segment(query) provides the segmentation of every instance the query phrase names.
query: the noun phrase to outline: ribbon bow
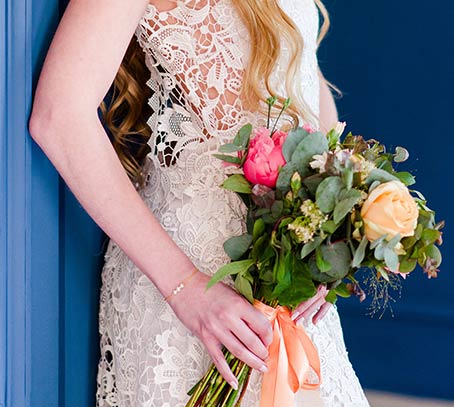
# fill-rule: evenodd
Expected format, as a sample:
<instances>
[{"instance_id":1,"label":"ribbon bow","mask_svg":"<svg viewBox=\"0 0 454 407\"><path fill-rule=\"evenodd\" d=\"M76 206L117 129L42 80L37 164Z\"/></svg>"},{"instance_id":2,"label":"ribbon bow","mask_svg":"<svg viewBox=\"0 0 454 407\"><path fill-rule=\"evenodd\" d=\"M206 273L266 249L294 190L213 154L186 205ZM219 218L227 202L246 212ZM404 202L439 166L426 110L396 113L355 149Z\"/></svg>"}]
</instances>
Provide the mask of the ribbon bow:
<instances>
[{"instance_id":1,"label":"ribbon bow","mask_svg":"<svg viewBox=\"0 0 454 407\"><path fill-rule=\"evenodd\" d=\"M264 374L262 383L261 402L260 407L284 407L293 406L294 394L301 389L314 389L320 386L321 379L320 368L320 360L316 348L302 327L296 325L291 318L290 310L286 307L280 306L273 308L256 300L253 305L264 314L270 320L273 330L273 340L269 348L268 372ZM319 380L316 384L309 382L311 372L315 373Z\"/></svg>"}]
</instances>

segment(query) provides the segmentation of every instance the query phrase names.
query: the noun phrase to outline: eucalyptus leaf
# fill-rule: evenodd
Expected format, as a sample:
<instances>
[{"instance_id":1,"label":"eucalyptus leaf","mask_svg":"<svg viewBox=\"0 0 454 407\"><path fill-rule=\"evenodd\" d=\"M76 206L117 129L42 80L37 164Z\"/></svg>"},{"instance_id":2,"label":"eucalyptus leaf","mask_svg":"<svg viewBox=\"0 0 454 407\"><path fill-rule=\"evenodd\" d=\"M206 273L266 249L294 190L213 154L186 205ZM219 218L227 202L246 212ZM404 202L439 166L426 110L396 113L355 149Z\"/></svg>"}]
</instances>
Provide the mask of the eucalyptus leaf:
<instances>
[{"instance_id":1,"label":"eucalyptus leaf","mask_svg":"<svg viewBox=\"0 0 454 407\"><path fill-rule=\"evenodd\" d=\"M307 131L300 127L296 128L298 129L293 129L289 131L285 141L282 148L282 152L286 162L290 162L292 155L295 150L297 146L303 139L303 138L309 134Z\"/></svg>"},{"instance_id":2,"label":"eucalyptus leaf","mask_svg":"<svg viewBox=\"0 0 454 407\"><path fill-rule=\"evenodd\" d=\"M333 219L336 224L340 223L348 213L350 213L355 205L359 202L361 198L361 193L358 191L353 189L348 192L355 192L351 197L344 199L338 203L335 207L333 214Z\"/></svg>"},{"instance_id":3,"label":"eucalyptus leaf","mask_svg":"<svg viewBox=\"0 0 454 407\"><path fill-rule=\"evenodd\" d=\"M357 268L361 266L361 264L365 257L365 252L368 242L368 240L366 236L364 236L361 241L356 250L354 256L352 263L352 268Z\"/></svg>"},{"instance_id":4,"label":"eucalyptus leaf","mask_svg":"<svg viewBox=\"0 0 454 407\"><path fill-rule=\"evenodd\" d=\"M375 181L379 181L382 183L392 181L399 181L399 179L395 176L388 172L382 169L376 168L375 168L371 170L371 171L365 182L369 185L370 184L371 184Z\"/></svg>"},{"instance_id":5,"label":"eucalyptus leaf","mask_svg":"<svg viewBox=\"0 0 454 407\"><path fill-rule=\"evenodd\" d=\"M340 192L343 187L343 183L340 177L334 176L327 178L321 182L317 189L316 194L316 203L322 212L326 213L330 213L335 208L338 196Z\"/></svg>"},{"instance_id":6,"label":"eucalyptus leaf","mask_svg":"<svg viewBox=\"0 0 454 407\"><path fill-rule=\"evenodd\" d=\"M298 145L292 155L291 160L292 162L296 163L298 170L301 174L306 173L309 168L309 163L313 160L313 156L328 151L328 142L326 136L320 132L316 132L307 135Z\"/></svg>"},{"instance_id":7,"label":"eucalyptus leaf","mask_svg":"<svg viewBox=\"0 0 454 407\"><path fill-rule=\"evenodd\" d=\"M404 148L399 146L395 148L394 160L396 163L405 162L409 157L409 151Z\"/></svg>"},{"instance_id":8,"label":"eucalyptus leaf","mask_svg":"<svg viewBox=\"0 0 454 407\"><path fill-rule=\"evenodd\" d=\"M392 271L398 271L399 267L399 261L398 256L393 249L386 247L384 251L384 260L387 267Z\"/></svg>"},{"instance_id":9,"label":"eucalyptus leaf","mask_svg":"<svg viewBox=\"0 0 454 407\"><path fill-rule=\"evenodd\" d=\"M228 190L234 191L234 192L250 194L252 191L251 186L249 182L242 174L234 174L232 175L231 175L226 179L222 185L222 187Z\"/></svg>"},{"instance_id":10,"label":"eucalyptus leaf","mask_svg":"<svg viewBox=\"0 0 454 407\"><path fill-rule=\"evenodd\" d=\"M291 162L288 162L280 169L279 174L277 179L276 188L278 190L284 195L290 190L290 181L292 176L297 169L297 167L295 163ZM304 175L302 174L300 173L300 175Z\"/></svg>"},{"instance_id":11,"label":"eucalyptus leaf","mask_svg":"<svg viewBox=\"0 0 454 407\"><path fill-rule=\"evenodd\" d=\"M319 272L325 273L330 271L332 267L330 263L323 258L323 255L319 245L319 247L316 250L316 262L317 268L321 271Z\"/></svg>"},{"instance_id":12,"label":"eucalyptus leaf","mask_svg":"<svg viewBox=\"0 0 454 407\"><path fill-rule=\"evenodd\" d=\"M338 226L333 220L329 220L325 222L324 222L321 227L322 230L327 233L332 234L335 232L338 227Z\"/></svg>"},{"instance_id":13,"label":"eucalyptus leaf","mask_svg":"<svg viewBox=\"0 0 454 407\"><path fill-rule=\"evenodd\" d=\"M234 275L242 272L246 272L250 267L254 265L254 260L250 259L246 259L248 260L243 260L229 263L221 267L212 277L207 284L207 288L209 288L229 275Z\"/></svg>"},{"instance_id":14,"label":"eucalyptus leaf","mask_svg":"<svg viewBox=\"0 0 454 407\"><path fill-rule=\"evenodd\" d=\"M314 251L322 242L323 240L320 236L316 236L313 240L305 244L302 248L300 256L302 260L303 259L308 255Z\"/></svg>"},{"instance_id":15,"label":"eucalyptus leaf","mask_svg":"<svg viewBox=\"0 0 454 407\"><path fill-rule=\"evenodd\" d=\"M239 260L248 250L252 242L252 236L248 234L244 234L244 235L232 237L224 242L223 246L225 251L230 258L234 261Z\"/></svg>"},{"instance_id":16,"label":"eucalyptus leaf","mask_svg":"<svg viewBox=\"0 0 454 407\"><path fill-rule=\"evenodd\" d=\"M321 253L324 260L331 265L330 271L322 272L317 266L315 255L310 258L308 263L311 274L314 280L321 282L333 282L343 278L351 271L351 254L349 248L345 242L337 242L332 244L324 244L320 246Z\"/></svg>"}]
</instances>

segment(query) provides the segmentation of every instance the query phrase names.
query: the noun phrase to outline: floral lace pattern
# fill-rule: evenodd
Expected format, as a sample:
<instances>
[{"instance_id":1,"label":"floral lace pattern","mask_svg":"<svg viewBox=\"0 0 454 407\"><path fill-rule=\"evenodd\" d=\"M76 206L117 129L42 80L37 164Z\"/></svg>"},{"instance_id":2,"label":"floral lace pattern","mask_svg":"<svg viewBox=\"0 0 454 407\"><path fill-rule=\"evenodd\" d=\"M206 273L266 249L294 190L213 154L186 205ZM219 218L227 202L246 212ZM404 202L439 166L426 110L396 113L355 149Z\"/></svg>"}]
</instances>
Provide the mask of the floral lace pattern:
<instances>
[{"instance_id":1,"label":"floral lace pattern","mask_svg":"<svg viewBox=\"0 0 454 407\"><path fill-rule=\"evenodd\" d=\"M147 181L139 193L167 232L201 270L211 274L228 261L222 245L227 238L244 232L244 206L236 195L219 187L225 177L225 167L212 155L222 143L231 140L240 127L247 122L257 125L264 124L263 117L243 109L239 96L242 74L248 55L248 34L229 0L177 0L177 7L169 11L159 11L150 3L135 33L144 52L150 75L147 85L153 90L149 103L152 113L148 120L153 135L149 142L151 149L143 168ZM111 239L105 255L100 298L99 323L101 355L98 368L97 407L182 407L188 399L186 393L204 373L211 361L201 342L189 332L177 318L156 288ZM334 407L367 407L368 403L348 359L337 312L334 307L316 327L309 322L304 325L320 352L323 382L319 391L297 393L295 405ZM307 104L318 115L319 93L316 53L316 39L318 28L318 13L313 0L281 0L281 6L299 27L305 41L301 77L301 84ZM246 407L259 407L261 374L254 372L242 405ZM285 70L285 62L276 67L274 78L276 85ZM282 58L287 54L284 47Z\"/></svg>"}]
</instances>

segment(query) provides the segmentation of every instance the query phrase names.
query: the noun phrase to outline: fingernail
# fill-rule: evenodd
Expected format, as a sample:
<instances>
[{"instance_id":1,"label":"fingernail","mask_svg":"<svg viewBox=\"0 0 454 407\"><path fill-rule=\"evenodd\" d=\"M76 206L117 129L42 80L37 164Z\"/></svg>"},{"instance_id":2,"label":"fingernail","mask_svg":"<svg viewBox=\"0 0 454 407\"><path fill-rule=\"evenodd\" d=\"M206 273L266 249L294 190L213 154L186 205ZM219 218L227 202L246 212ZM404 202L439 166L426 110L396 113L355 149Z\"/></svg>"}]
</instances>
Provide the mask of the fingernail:
<instances>
[{"instance_id":1,"label":"fingernail","mask_svg":"<svg viewBox=\"0 0 454 407\"><path fill-rule=\"evenodd\" d=\"M268 372L268 369L266 365L262 365L262 367L260 369L261 372L264 373Z\"/></svg>"},{"instance_id":2,"label":"fingernail","mask_svg":"<svg viewBox=\"0 0 454 407\"><path fill-rule=\"evenodd\" d=\"M232 381L229 383L232 388L236 391L238 390L238 384L234 381Z\"/></svg>"},{"instance_id":3,"label":"fingernail","mask_svg":"<svg viewBox=\"0 0 454 407\"><path fill-rule=\"evenodd\" d=\"M294 321L300 314L300 312L296 311L292 313L291 319Z\"/></svg>"}]
</instances>

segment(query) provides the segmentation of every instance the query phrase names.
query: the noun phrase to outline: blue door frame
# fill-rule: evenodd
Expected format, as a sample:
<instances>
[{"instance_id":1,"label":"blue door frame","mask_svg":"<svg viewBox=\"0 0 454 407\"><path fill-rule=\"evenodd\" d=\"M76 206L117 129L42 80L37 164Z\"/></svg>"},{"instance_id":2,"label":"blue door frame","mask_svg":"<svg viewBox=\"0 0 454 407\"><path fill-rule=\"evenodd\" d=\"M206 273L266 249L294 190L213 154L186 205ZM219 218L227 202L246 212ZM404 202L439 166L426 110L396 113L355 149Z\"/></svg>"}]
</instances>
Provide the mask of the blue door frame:
<instances>
[{"instance_id":1,"label":"blue door frame","mask_svg":"<svg viewBox=\"0 0 454 407\"><path fill-rule=\"evenodd\" d=\"M27 124L31 103L34 75L42 57L50 31L54 28L58 20L57 0L36 1L28 0L7 0L0 5L0 20L5 29L0 34L0 94L3 98L0 102L1 127L0 160L0 264L1 268L0 297L1 306L0 323L1 358L0 405L9 407L36 406L58 406L59 342L59 271L58 244L59 179L49 162L42 159L42 154L29 138Z\"/></svg>"}]
</instances>

